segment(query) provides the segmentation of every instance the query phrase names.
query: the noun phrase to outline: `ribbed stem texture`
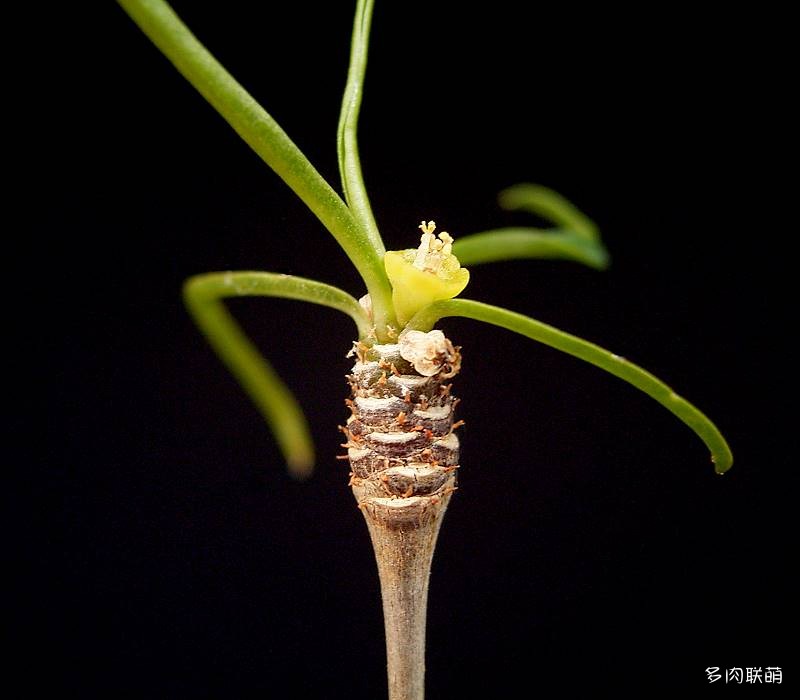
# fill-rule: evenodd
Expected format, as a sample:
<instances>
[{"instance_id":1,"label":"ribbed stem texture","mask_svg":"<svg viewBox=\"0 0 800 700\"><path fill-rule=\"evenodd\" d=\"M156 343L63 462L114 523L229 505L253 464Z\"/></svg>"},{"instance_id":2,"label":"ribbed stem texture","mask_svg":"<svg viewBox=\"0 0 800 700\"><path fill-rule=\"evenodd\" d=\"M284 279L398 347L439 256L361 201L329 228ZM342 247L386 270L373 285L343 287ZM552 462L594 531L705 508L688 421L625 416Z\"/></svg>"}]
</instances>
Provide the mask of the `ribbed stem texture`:
<instances>
[{"instance_id":1,"label":"ribbed stem texture","mask_svg":"<svg viewBox=\"0 0 800 700\"><path fill-rule=\"evenodd\" d=\"M349 378L353 397L347 401L352 413L343 429L351 470L351 487L366 520L375 552L381 584L386 637L389 692L389 700L422 700L424 693L426 607L431 562L442 518L455 487L460 444L453 431L458 425L453 419L457 399L452 396L450 380L459 370L460 354L447 340L449 350L436 359L440 369L432 376L421 376L401 355L400 345L355 346L357 361Z\"/></svg>"}]
</instances>

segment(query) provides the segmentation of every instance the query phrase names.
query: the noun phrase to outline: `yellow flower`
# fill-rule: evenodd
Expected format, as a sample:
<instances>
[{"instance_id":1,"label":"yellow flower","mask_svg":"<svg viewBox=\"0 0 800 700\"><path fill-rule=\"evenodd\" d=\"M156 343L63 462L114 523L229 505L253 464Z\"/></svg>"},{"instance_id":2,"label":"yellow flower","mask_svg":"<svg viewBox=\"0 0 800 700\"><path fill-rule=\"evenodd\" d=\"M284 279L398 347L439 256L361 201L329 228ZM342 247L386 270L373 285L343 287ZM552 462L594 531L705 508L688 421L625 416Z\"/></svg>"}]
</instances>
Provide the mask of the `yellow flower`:
<instances>
[{"instance_id":1,"label":"yellow flower","mask_svg":"<svg viewBox=\"0 0 800 700\"><path fill-rule=\"evenodd\" d=\"M399 323L404 326L416 312L434 301L453 298L465 288L469 280L469 271L461 267L459 261L452 253L452 237L446 232L439 233L438 239L434 234L435 222L424 222L418 227L423 231L419 248L400 251L387 251L384 258L385 269L393 288L393 302Z\"/></svg>"}]
</instances>

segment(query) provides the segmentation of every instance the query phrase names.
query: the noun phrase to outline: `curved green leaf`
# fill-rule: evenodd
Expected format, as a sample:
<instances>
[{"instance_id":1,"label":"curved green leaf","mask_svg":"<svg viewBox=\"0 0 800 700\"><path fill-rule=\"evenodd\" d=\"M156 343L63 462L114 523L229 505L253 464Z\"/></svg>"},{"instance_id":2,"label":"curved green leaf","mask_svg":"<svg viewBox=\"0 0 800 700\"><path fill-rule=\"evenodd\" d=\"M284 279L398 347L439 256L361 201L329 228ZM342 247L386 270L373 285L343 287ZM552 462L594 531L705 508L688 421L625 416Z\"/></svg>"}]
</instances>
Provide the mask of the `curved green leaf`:
<instances>
[{"instance_id":1,"label":"curved green leaf","mask_svg":"<svg viewBox=\"0 0 800 700\"><path fill-rule=\"evenodd\" d=\"M180 72L225 119L243 139L284 181L302 200L336 239L363 278L376 307L391 309L391 289L383 267L383 247L377 245L373 235L358 222L345 204L278 124L248 92L237 82L188 29L164 0L117 0L125 11Z\"/></svg>"},{"instance_id":2,"label":"curved green leaf","mask_svg":"<svg viewBox=\"0 0 800 700\"><path fill-rule=\"evenodd\" d=\"M267 421L284 455L291 473L298 477L309 476L313 467L314 457L312 440L302 411L293 395L229 313L222 302L224 298L250 296L267 296L301 300L330 307L348 314L355 322L361 338L370 332L370 326L366 314L355 299L340 289L313 280L266 272L217 272L198 275L187 280L184 286L184 298L190 313L216 353L236 378Z\"/></svg>"},{"instance_id":3,"label":"curved green leaf","mask_svg":"<svg viewBox=\"0 0 800 700\"><path fill-rule=\"evenodd\" d=\"M412 318L407 327L420 330L429 330L441 317L456 316L470 318L502 327L565 352L601 368L631 384L656 400L690 427L704 442L711 452L711 458L718 473L723 473L731 467L733 458L727 442L715 425L699 410L650 373L625 359L596 345L524 315L491 305L466 299L454 299L434 303L419 312Z\"/></svg>"},{"instance_id":4,"label":"curved green leaf","mask_svg":"<svg viewBox=\"0 0 800 700\"><path fill-rule=\"evenodd\" d=\"M599 240L599 233L596 225L574 205L561 195L549 188L539 185L527 183L522 183L508 188L497 195L501 207L508 210L523 210L543 218L565 228L573 231L578 235L588 240Z\"/></svg>"},{"instance_id":5,"label":"curved green leaf","mask_svg":"<svg viewBox=\"0 0 800 700\"><path fill-rule=\"evenodd\" d=\"M547 229L525 228L504 228L463 236L453 243L453 253L462 265L466 266L515 259L534 258L565 259L579 262L596 269L606 269L609 263L609 254L599 239L589 239L571 230L565 229Z\"/></svg>"}]
</instances>

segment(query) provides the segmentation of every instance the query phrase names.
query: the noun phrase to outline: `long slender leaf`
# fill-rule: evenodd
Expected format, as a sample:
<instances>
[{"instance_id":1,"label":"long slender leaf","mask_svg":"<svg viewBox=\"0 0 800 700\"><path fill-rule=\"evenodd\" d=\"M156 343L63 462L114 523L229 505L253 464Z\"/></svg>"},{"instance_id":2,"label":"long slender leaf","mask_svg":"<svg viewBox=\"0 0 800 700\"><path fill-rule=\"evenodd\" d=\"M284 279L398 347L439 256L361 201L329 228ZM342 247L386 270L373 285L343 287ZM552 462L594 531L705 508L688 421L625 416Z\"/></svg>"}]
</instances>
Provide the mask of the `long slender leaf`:
<instances>
[{"instance_id":1,"label":"long slender leaf","mask_svg":"<svg viewBox=\"0 0 800 700\"><path fill-rule=\"evenodd\" d=\"M346 202L355 217L368 233L376 250L382 255L385 251L371 208L363 177L358 146L357 129L363 92L364 77L367 65L369 36L374 0L358 0L352 35L350 61L346 86L342 102L337 137L337 149L340 173Z\"/></svg>"},{"instance_id":2,"label":"long slender leaf","mask_svg":"<svg viewBox=\"0 0 800 700\"><path fill-rule=\"evenodd\" d=\"M650 373L625 359L589 342L516 312L465 298L436 302L417 313L408 324L408 328L428 330L442 317L455 316L466 317L502 327L565 352L599 367L631 384L656 400L689 426L704 442L711 452L711 458L718 473L723 473L731 467L733 459L729 446L715 425L699 410Z\"/></svg>"},{"instance_id":3,"label":"long slender leaf","mask_svg":"<svg viewBox=\"0 0 800 700\"><path fill-rule=\"evenodd\" d=\"M363 176L358 145L357 129L363 93L364 78L367 64L369 38L374 0L358 0L353 26L348 76L342 101L337 132L337 151L340 174L346 202L354 217L366 234L375 250L383 257L386 250L373 214ZM388 295L372 296L373 313L376 329L379 334L389 325L397 325L391 300Z\"/></svg>"},{"instance_id":4,"label":"long slender leaf","mask_svg":"<svg viewBox=\"0 0 800 700\"><path fill-rule=\"evenodd\" d=\"M453 253L462 265L466 266L514 259L531 258L549 258L573 260L597 269L605 269L609 263L608 252L599 240L593 240L567 229L557 229L513 228L509 227L463 236L453 243Z\"/></svg>"},{"instance_id":5,"label":"long slender leaf","mask_svg":"<svg viewBox=\"0 0 800 700\"><path fill-rule=\"evenodd\" d=\"M226 298L248 296L267 296L301 300L330 307L348 314L355 322L361 338L371 331L366 314L355 299L338 288L311 280L285 275L263 272L220 272L198 275L187 280L184 287L184 299L191 314L217 354L243 387L267 421L286 459L290 472L299 477L310 475L314 460L313 446L306 421L296 399L226 309L222 300Z\"/></svg>"},{"instance_id":6,"label":"long slender leaf","mask_svg":"<svg viewBox=\"0 0 800 700\"><path fill-rule=\"evenodd\" d=\"M374 302L391 309L391 291L382 262L383 249L376 246L372 236L356 219L341 199L276 122L206 49L182 22L167 3L162 0L117 0L142 30L180 72L229 123L245 141L286 183L304 202L334 236L362 276Z\"/></svg>"}]
</instances>

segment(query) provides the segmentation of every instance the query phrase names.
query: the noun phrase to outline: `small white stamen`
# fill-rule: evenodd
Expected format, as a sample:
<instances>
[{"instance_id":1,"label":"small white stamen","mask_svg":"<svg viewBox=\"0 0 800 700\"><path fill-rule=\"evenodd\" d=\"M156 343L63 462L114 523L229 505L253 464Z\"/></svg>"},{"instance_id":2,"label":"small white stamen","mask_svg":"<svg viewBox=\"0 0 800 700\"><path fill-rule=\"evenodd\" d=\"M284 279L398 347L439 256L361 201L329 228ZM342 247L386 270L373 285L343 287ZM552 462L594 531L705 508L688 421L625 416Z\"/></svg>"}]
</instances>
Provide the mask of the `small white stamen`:
<instances>
[{"instance_id":1,"label":"small white stamen","mask_svg":"<svg viewBox=\"0 0 800 700\"><path fill-rule=\"evenodd\" d=\"M445 259L452 255L452 246L453 238L446 232L441 232L437 238L434 234L436 226L434 221L427 222L423 221L418 228L423 231L417 251L412 265L421 270L425 270L435 273L439 271Z\"/></svg>"}]
</instances>

